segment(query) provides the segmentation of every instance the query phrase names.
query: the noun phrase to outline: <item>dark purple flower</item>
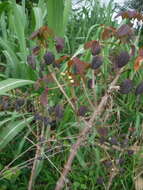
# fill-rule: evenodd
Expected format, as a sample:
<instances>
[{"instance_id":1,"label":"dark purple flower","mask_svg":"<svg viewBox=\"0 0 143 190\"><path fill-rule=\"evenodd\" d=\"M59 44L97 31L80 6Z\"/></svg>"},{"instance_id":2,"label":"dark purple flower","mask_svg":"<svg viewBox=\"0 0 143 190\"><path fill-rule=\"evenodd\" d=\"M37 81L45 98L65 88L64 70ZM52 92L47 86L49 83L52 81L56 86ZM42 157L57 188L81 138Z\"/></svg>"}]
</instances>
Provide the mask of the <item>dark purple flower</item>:
<instances>
[{"instance_id":1,"label":"dark purple flower","mask_svg":"<svg viewBox=\"0 0 143 190\"><path fill-rule=\"evenodd\" d=\"M59 54L63 49L64 47L64 39L59 37L57 37L55 38L56 44L56 49Z\"/></svg>"},{"instance_id":2,"label":"dark purple flower","mask_svg":"<svg viewBox=\"0 0 143 190\"><path fill-rule=\"evenodd\" d=\"M103 63L103 59L102 56L100 56L96 55L98 56L93 56L93 58L91 64L91 68L95 70L99 68Z\"/></svg>"},{"instance_id":3,"label":"dark purple flower","mask_svg":"<svg viewBox=\"0 0 143 190\"><path fill-rule=\"evenodd\" d=\"M141 82L137 87L135 91L135 95L138 95L143 93L143 82Z\"/></svg>"},{"instance_id":4,"label":"dark purple flower","mask_svg":"<svg viewBox=\"0 0 143 190\"><path fill-rule=\"evenodd\" d=\"M49 65L55 62L55 57L53 53L51 52L47 52L44 56L44 58L45 64Z\"/></svg>"},{"instance_id":5,"label":"dark purple flower","mask_svg":"<svg viewBox=\"0 0 143 190\"><path fill-rule=\"evenodd\" d=\"M133 155L134 153L134 151L132 150L128 150L127 152L129 156Z\"/></svg>"},{"instance_id":6,"label":"dark purple flower","mask_svg":"<svg viewBox=\"0 0 143 190\"><path fill-rule=\"evenodd\" d=\"M77 113L79 117L80 116L85 116L85 115L88 111L87 107L85 106L80 106Z\"/></svg>"},{"instance_id":7,"label":"dark purple flower","mask_svg":"<svg viewBox=\"0 0 143 190\"><path fill-rule=\"evenodd\" d=\"M98 185L102 185L104 182L104 178L103 177L99 177L98 179L97 177L97 183Z\"/></svg>"},{"instance_id":8,"label":"dark purple flower","mask_svg":"<svg viewBox=\"0 0 143 190\"><path fill-rule=\"evenodd\" d=\"M127 79L123 81L120 85L120 93L125 94L127 94L132 90L133 86L133 82L129 79Z\"/></svg>"},{"instance_id":9,"label":"dark purple flower","mask_svg":"<svg viewBox=\"0 0 143 190\"><path fill-rule=\"evenodd\" d=\"M120 54L115 57L115 66L118 68L120 68L124 66L129 62L130 58L129 54L127 53L129 52L124 51L123 50Z\"/></svg>"}]
</instances>

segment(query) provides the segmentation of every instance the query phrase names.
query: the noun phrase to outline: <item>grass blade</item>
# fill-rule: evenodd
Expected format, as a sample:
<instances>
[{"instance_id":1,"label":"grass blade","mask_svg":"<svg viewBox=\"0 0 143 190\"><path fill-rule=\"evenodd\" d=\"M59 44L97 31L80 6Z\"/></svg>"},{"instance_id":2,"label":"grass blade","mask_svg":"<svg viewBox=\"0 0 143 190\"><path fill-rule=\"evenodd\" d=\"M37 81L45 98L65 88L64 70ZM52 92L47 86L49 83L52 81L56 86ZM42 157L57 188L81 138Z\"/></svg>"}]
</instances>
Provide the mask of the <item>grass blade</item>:
<instances>
[{"instance_id":1,"label":"grass blade","mask_svg":"<svg viewBox=\"0 0 143 190\"><path fill-rule=\"evenodd\" d=\"M8 80L1 81L0 84L0 95L5 93L6 92L15 88L20 87L26 85L32 84L35 82L33 81L28 80L16 79L6 79Z\"/></svg>"}]
</instances>

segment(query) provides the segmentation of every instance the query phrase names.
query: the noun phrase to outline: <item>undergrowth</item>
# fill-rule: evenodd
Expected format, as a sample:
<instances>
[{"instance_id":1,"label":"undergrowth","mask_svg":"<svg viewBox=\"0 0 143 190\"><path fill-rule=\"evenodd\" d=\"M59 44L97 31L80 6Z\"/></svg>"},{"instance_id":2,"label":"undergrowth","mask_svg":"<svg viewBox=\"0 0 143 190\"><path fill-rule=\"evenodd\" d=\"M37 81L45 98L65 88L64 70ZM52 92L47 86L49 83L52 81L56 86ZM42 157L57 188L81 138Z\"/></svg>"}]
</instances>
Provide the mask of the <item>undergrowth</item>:
<instances>
[{"instance_id":1,"label":"undergrowth","mask_svg":"<svg viewBox=\"0 0 143 190\"><path fill-rule=\"evenodd\" d=\"M25 6L26 1L22 1L22 4L18 4L13 0L0 5L4 7L0 17L1 33L0 42L2 57L1 55L0 111L0 190L12 190L17 189L22 190L73 189L71 190L122 189L140 189L142 182L142 125L143 120L142 105L143 81L142 74L143 48L139 46L139 38L140 31L136 31L132 24L135 19L142 21L143 17L140 13L133 11L120 12L116 17L122 17L122 21L119 25L113 18L113 12L115 9L111 1L107 7L102 7L98 1L91 1L90 7L82 7L81 11L71 10L71 1L59 1L59 5L62 9L56 14L56 18L52 18L52 10L59 8L59 7L50 1L46 4L45 0L41 0L36 4L29 4ZM61 25L57 25L59 16ZM64 18L69 14L69 21ZM48 14L46 6L51 9ZM15 18L20 25L16 26ZM47 14L50 21L46 21ZM30 5L33 12L30 14Z\"/></svg>"}]
</instances>

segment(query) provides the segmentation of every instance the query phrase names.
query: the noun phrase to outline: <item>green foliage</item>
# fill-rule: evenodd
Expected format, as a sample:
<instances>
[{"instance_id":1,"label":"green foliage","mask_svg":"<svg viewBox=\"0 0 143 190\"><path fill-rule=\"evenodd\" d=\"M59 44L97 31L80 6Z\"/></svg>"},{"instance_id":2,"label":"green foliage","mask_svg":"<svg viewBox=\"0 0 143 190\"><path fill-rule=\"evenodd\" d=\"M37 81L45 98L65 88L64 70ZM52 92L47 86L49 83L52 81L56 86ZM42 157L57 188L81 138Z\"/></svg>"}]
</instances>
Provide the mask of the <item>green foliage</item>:
<instances>
[{"instance_id":1,"label":"green foliage","mask_svg":"<svg viewBox=\"0 0 143 190\"><path fill-rule=\"evenodd\" d=\"M68 1L62 0L48 0L47 3L47 18L48 26L54 31L55 35L62 37L64 36L65 30L67 25L68 19L70 15L71 7L71 0L66 0Z\"/></svg>"},{"instance_id":2,"label":"green foliage","mask_svg":"<svg viewBox=\"0 0 143 190\"><path fill-rule=\"evenodd\" d=\"M116 24L112 19L112 15L115 9L114 3L113 5L111 0L107 7L102 5L101 5L99 0L93 0L91 1L86 1L88 5L89 6L84 5L78 9L73 10L72 13L71 17L69 20L67 33L66 33L69 46L68 45L69 51L69 53L73 54L78 47L79 45L84 43L88 40L95 39L99 39L99 35L101 31L101 29L99 26L103 24L113 26L117 25ZM74 33L74 37L73 35Z\"/></svg>"},{"instance_id":3,"label":"green foliage","mask_svg":"<svg viewBox=\"0 0 143 190\"><path fill-rule=\"evenodd\" d=\"M72 10L71 4L71 0L41 0L28 3L24 0L17 3L14 0L10 1L0 3L0 51L2 55L0 59L0 70L1 74L0 89L0 151L0 189L10 190L18 189L23 190L28 188L38 190L55 189L55 185L69 156L71 147L80 138L79 134L85 126L83 121L88 122L94 110L96 110L104 94L107 92L109 98L107 103L104 107L102 114L97 118L93 124L93 129L88 133L76 155L72 164L72 168L68 175L66 185L71 189L76 190L89 189L93 190L98 189L104 189L106 186L111 189L123 189L125 190L134 189L134 180L136 168L139 166L136 156L137 148L142 147L142 131L143 113L142 92L136 96L136 89L138 84L143 80L142 69L135 71L133 67L136 59L139 56L137 43L133 43L136 36L132 36L130 25L121 23L120 25L112 19L115 7L111 0L107 7L101 5L98 0L85 1L86 6L83 5L80 10ZM61 51L57 50L57 42L54 35L50 35L49 31L52 27L56 36L61 37L65 37L65 49L62 43L58 45L62 46ZM107 89L116 76L121 67L124 69L116 85L112 86L113 89L108 93ZM33 62L29 64L26 56L34 56L36 67L32 68ZM131 56L131 47L135 47L135 54ZM38 51L33 53L32 48L38 47Z\"/></svg>"},{"instance_id":4,"label":"green foliage","mask_svg":"<svg viewBox=\"0 0 143 190\"><path fill-rule=\"evenodd\" d=\"M34 81L27 80L17 79L6 79L8 80L1 81L0 84L0 95L1 95L15 88L17 88L25 85L34 84Z\"/></svg>"},{"instance_id":5,"label":"green foliage","mask_svg":"<svg viewBox=\"0 0 143 190\"><path fill-rule=\"evenodd\" d=\"M1 150L12 140L13 140L16 135L22 131L25 126L26 128L27 123L30 123L33 119L33 117L27 118L23 120L15 121L14 118L15 120L15 116L13 116L12 115L11 120L5 127L1 128L0 137L1 138L0 145L0 150Z\"/></svg>"}]
</instances>

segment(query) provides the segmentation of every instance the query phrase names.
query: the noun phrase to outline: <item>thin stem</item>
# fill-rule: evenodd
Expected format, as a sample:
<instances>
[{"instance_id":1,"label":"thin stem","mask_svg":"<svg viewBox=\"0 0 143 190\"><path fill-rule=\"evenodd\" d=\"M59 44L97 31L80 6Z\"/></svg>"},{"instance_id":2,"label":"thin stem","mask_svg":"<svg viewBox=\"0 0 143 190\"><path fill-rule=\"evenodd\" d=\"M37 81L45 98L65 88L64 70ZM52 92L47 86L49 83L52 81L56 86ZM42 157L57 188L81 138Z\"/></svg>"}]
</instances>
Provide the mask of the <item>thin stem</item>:
<instances>
[{"instance_id":1,"label":"thin stem","mask_svg":"<svg viewBox=\"0 0 143 190\"><path fill-rule=\"evenodd\" d=\"M87 99L92 109L94 110L94 106L89 97L87 91L85 84L82 78L82 83L84 92Z\"/></svg>"},{"instance_id":2,"label":"thin stem","mask_svg":"<svg viewBox=\"0 0 143 190\"><path fill-rule=\"evenodd\" d=\"M63 87L59 82L56 77L56 75L52 72L51 71L49 67L49 71L51 72L51 75L57 84L57 85L61 91L64 95L71 106L74 111L75 109L75 108L73 104L67 95L64 89L63 88Z\"/></svg>"}]
</instances>

